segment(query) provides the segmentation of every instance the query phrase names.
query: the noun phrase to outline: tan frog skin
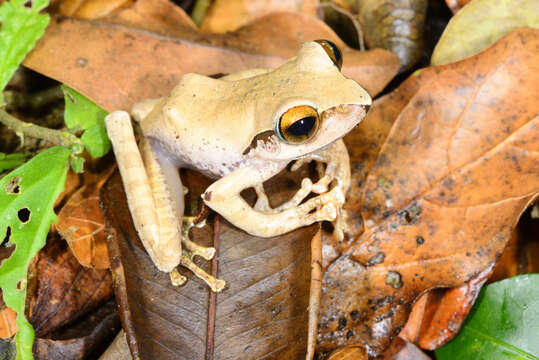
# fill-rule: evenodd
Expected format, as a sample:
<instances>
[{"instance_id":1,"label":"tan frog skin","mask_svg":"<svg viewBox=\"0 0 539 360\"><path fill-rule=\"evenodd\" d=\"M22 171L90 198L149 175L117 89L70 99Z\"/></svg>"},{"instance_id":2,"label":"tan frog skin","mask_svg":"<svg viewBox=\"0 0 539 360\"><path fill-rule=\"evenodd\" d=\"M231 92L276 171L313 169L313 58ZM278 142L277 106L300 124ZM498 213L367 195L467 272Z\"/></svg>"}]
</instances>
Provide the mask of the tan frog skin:
<instances>
[{"instance_id":1,"label":"tan frog skin","mask_svg":"<svg viewBox=\"0 0 539 360\"><path fill-rule=\"evenodd\" d=\"M345 78L319 43L309 42L303 44L296 56L274 70L254 69L215 79L195 74L185 74L168 97L145 101L135 106L132 112L135 119L140 122L143 136L137 148L129 114L123 111L116 111L107 116L106 124L122 178L134 224L145 247L157 267L162 271L169 272L174 283L182 283L186 280L175 269L180 265L187 267L208 284L213 291L222 291L225 281L213 278L193 263L192 256L199 255L209 260L214 256L214 249L201 247L189 240L186 231L182 229L184 206L184 192L177 168L191 168L217 179L202 195L205 204L236 226L255 236L272 237L318 221L335 221L339 214L351 179L348 153L341 138L363 119L371 102L369 94L353 80ZM309 161L315 160L326 163L325 173L315 185L306 177L300 189L290 200L276 208L271 208L261 184L278 173L294 160L298 160L292 170ZM305 141L298 143L286 142L276 129L281 117L287 110L300 105L307 105L315 109L319 116L319 129ZM240 191L253 187L259 196L253 208L240 195ZM261 133L272 134L261 140L254 140ZM303 201L311 192L319 195Z\"/></svg>"}]
</instances>

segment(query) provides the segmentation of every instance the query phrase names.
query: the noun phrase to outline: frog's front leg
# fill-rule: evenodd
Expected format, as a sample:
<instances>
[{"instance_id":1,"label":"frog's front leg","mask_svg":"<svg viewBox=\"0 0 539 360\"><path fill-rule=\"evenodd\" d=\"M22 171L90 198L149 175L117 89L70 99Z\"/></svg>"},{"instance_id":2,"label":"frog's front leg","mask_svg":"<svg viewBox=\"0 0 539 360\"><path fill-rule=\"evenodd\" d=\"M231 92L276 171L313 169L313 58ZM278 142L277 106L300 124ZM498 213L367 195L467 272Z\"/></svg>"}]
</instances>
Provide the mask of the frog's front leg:
<instances>
[{"instance_id":1,"label":"frog's front leg","mask_svg":"<svg viewBox=\"0 0 539 360\"><path fill-rule=\"evenodd\" d=\"M162 271L171 273L171 278L176 285L186 280L174 269L180 264L190 269L200 278L207 282L213 291L221 291L225 285L225 281L215 279L196 266L192 260L193 255L199 255L208 259L213 256L213 252L198 246L182 236L182 222L184 209L183 196L183 189L176 165L169 159L156 142L143 138L140 145L140 152L136 145L129 115L122 111L116 111L107 116L106 121L107 131L112 143L126 193L128 204L135 226L143 244L156 266ZM185 246L182 253L182 241Z\"/></svg>"},{"instance_id":2,"label":"frog's front leg","mask_svg":"<svg viewBox=\"0 0 539 360\"><path fill-rule=\"evenodd\" d=\"M246 188L257 187L266 180L275 175L286 166L286 162L274 162L263 167L250 166L237 169L214 183L203 193L203 198L206 204L236 226L255 236L269 237L279 235L316 222L326 220L331 221L336 218L338 209L344 202L344 194L340 188L336 187L330 191L308 200L301 204L278 211L270 212L254 209L241 197L240 192Z\"/></svg>"}]
</instances>

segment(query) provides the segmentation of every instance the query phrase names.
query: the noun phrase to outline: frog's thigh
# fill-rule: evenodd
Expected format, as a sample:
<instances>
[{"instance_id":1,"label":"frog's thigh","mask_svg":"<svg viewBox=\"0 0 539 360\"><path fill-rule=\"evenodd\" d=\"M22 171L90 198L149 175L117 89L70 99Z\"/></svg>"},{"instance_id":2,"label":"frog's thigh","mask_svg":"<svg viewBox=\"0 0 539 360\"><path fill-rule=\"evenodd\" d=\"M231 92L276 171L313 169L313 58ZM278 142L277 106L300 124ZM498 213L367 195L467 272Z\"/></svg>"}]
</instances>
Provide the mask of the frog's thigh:
<instances>
[{"instance_id":1,"label":"frog's thigh","mask_svg":"<svg viewBox=\"0 0 539 360\"><path fill-rule=\"evenodd\" d=\"M155 158L152 157L147 143L143 143L142 149L145 154L146 169L136 143L129 115L122 111L116 111L107 116L105 120L108 134L111 140L126 193L128 204L135 227L145 247L156 266L162 271L169 272L179 264L181 259L181 244L178 230L176 226L163 230L160 226L166 215L158 212L159 204L154 197L155 191L151 184L155 185L154 174L159 167ZM148 168L152 173L147 173Z\"/></svg>"}]
</instances>

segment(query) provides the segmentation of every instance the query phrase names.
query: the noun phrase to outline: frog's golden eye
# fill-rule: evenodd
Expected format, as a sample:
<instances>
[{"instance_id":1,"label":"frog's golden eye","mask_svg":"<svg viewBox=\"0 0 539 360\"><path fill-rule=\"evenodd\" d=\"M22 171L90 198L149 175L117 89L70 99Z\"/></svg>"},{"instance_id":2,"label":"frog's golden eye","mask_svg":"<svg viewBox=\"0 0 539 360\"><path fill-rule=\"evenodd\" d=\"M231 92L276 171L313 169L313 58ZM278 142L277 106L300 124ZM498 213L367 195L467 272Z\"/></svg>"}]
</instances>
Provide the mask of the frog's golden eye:
<instances>
[{"instance_id":1,"label":"frog's golden eye","mask_svg":"<svg viewBox=\"0 0 539 360\"><path fill-rule=\"evenodd\" d=\"M339 48L332 42L328 40L321 39L319 40L313 40L316 42L322 46L322 47L333 62L338 68L340 70L342 66L343 61L342 54Z\"/></svg>"},{"instance_id":2,"label":"frog's golden eye","mask_svg":"<svg viewBox=\"0 0 539 360\"><path fill-rule=\"evenodd\" d=\"M308 140L317 132L319 125L319 116L317 112L313 107L306 105L300 105L288 109L280 118L276 125L276 132L280 139L290 144L299 144Z\"/></svg>"}]
</instances>

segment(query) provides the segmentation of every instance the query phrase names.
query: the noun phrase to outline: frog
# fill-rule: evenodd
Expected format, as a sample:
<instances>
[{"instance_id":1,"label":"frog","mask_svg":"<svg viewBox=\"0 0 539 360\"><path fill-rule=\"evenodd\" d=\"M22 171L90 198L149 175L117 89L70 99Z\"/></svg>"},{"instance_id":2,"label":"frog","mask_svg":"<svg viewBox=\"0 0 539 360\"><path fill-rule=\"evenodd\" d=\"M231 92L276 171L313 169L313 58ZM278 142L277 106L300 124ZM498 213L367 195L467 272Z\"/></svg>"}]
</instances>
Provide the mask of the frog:
<instances>
[{"instance_id":1,"label":"frog","mask_svg":"<svg viewBox=\"0 0 539 360\"><path fill-rule=\"evenodd\" d=\"M216 179L201 195L203 203L233 225L254 236L272 237L321 221L333 221L337 232L342 226L342 209L350 182L350 160L342 138L364 118L372 102L369 93L355 81L341 74L342 55L337 46L328 39L304 42L296 55L275 69L250 69L217 78L191 73L184 74L168 96L145 100L133 106L131 114L140 127L142 135L138 147L130 114L123 110L111 112L105 119L106 127L118 165L133 223L144 247L157 268L170 274L173 285L185 284L186 277L178 272L179 265L189 269L215 292L223 291L226 281L213 277L193 262L195 255L211 261L215 254L215 248L201 246L190 240L188 231L193 225L193 219L184 216L184 190L178 169L189 168ZM315 183L308 177L302 179L300 188L283 204L272 207L262 184L293 164L290 171L296 171L300 166L315 160L321 175ZM252 187L258 196L254 205L250 205L239 193Z\"/></svg>"}]
</instances>

